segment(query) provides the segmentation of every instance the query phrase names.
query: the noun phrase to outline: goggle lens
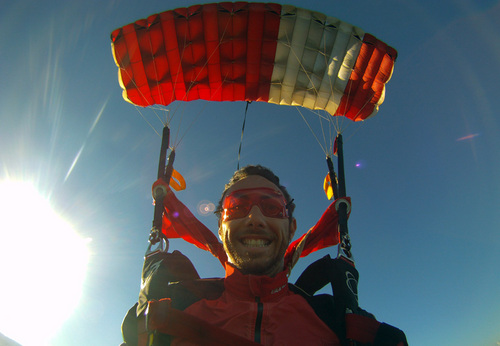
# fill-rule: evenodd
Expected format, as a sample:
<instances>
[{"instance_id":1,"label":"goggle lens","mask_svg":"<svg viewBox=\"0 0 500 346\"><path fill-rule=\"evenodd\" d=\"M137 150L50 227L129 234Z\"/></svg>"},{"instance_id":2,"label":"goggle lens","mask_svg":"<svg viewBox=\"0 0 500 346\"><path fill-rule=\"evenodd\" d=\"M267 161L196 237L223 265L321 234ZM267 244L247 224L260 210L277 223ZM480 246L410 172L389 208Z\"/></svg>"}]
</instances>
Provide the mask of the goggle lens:
<instances>
[{"instance_id":1,"label":"goggle lens","mask_svg":"<svg viewBox=\"0 0 500 346\"><path fill-rule=\"evenodd\" d=\"M271 188L259 188L257 189L244 189L235 191L226 196L222 204L223 211L222 220L227 221L240 218L247 216L254 205L258 206L264 216L275 218L288 218L287 203L283 195Z\"/></svg>"}]
</instances>

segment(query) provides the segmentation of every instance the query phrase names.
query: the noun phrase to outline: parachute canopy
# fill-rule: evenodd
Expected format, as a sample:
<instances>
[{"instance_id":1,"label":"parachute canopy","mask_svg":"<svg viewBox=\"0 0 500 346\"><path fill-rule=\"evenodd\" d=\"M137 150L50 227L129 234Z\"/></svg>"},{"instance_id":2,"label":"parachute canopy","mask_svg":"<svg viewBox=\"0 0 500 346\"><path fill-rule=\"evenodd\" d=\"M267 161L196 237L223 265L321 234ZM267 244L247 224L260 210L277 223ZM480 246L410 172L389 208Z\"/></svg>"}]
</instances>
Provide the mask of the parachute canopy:
<instances>
[{"instance_id":1,"label":"parachute canopy","mask_svg":"<svg viewBox=\"0 0 500 346\"><path fill-rule=\"evenodd\" d=\"M323 14L287 5L268 3L225 2L193 6L159 13L114 30L111 35L114 58L119 68L119 77L124 99L138 106L167 105L176 100L187 101L199 99L214 101L259 101L324 110L332 115L343 115L354 121L363 120L375 114L384 99L385 84L390 79L397 51L359 28Z\"/></svg>"}]
</instances>

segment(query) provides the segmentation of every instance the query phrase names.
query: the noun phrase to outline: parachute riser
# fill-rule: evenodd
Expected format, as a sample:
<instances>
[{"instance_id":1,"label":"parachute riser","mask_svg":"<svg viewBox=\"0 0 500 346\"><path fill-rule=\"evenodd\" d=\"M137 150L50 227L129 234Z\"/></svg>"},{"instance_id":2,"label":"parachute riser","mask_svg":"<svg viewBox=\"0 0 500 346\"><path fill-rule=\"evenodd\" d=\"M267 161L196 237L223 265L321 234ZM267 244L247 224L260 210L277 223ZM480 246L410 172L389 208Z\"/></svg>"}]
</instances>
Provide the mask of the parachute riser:
<instances>
[{"instance_id":1,"label":"parachute riser","mask_svg":"<svg viewBox=\"0 0 500 346\"><path fill-rule=\"evenodd\" d=\"M359 274L355 266L354 259L351 250L351 246L347 223L348 209L348 204L341 200L346 197L346 191L342 135L339 133L335 140L335 150L338 160L338 177L335 176L332 160L327 158L330 177L335 199L338 200L336 207L338 215L338 228L340 239L337 256L331 263L335 268L335 275L332 273L330 278L336 306L335 318L345 327L345 315L356 312L359 308L358 299L358 293L357 289ZM357 344L353 340L343 339L343 344L352 346Z\"/></svg>"},{"instance_id":2,"label":"parachute riser","mask_svg":"<svg viewBox=\"0 0 500 346\"><path fill-rule=\"evenodd\" d=\"M334 198L337 199L346 197L346 190L344 166L343 147L342 135L339 133L335 140L335 153L338 159L338 177L335 172L332 160L329 155L326 159L329 171L330 180ZM348 232L347 219L347 204L342 202L338 204L339 228L340 240L337 257L341 257L346 260L350 261L354 266L354 260L351 251L351 245Z\"/></svg>"},{"instance_id":3,"label":"parachute riser","mask_svg":"<svg viewBox=\"0 0 500 346\"><path fill-rule=\"evenodd\" d=\"M162 233L163 218L164 206L163 201L166 195L167 191L164 186L159 185L154 188L153 193L154 201L155 201L153 222L152 223L152 227L149 238L149 243L150 243L146 252L146 257L158 252L168 252L168 240ZM169 148L170 134L170 129L166 124L163 129L157 176L158 179L162 179L168 183L172 175L173 167L173 163L175 159L175 151L171 151L167 162L167 153ZM152 246L157 244L160 243L156 249L152 251Z\"/></svg>"},{"instance_id":4,"label":"parachute riser","mask_svg":"<svg viewBox=\"0 0 500 346\"><path fill-rule=\"evenodd\" d=\"M350 261L354 267L354 259L351 250L350 238L348 233L347 216L347 204L343 203L340 203L338 208L339 222L338 220L340 237L340 243L338 249L338 258L342 257L346 260ZM338 195L334 198L341 198L346 197L346 188L345 177L342 135L339 133L335 139L336 143L338 163L338 178L337 187Z\"/></svg>"},{"instance_id":5,"label":"parachute riser","mask_svg":"<svg viewBox=\"0 0 500 346\"><path fill-rule=\"evenodd\" d=\"M166 157L169 146L170 134L170 130L169 128L166 124L163 129L162 135L162 139L160 151L158 170L157 177L159 179L165 177Z\"/></svg>"}]
</instances>

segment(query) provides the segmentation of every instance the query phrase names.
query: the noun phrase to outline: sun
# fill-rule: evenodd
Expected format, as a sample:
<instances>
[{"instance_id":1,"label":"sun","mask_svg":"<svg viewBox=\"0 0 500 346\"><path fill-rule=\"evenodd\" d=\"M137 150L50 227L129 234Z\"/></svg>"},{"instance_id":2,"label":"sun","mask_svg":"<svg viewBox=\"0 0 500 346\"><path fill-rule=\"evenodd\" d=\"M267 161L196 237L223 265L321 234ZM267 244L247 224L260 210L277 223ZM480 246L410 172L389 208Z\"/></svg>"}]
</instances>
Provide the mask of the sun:
<instances>
[{"instance_id":1,"label":"sun","mask_svg":"<svg viewBox=\"0 0 500 346\"><path fill-rule=\"evenodd\" d=\"M15 181L0 181L0 268L2 307L0 314L0 332L26 346L47 344L76 307L81 296L89 258L87 247L88 240L79 236L69 223L61 218L52 208L48 200L39 194L32 184Z\"/></svg>"}]
</instances>

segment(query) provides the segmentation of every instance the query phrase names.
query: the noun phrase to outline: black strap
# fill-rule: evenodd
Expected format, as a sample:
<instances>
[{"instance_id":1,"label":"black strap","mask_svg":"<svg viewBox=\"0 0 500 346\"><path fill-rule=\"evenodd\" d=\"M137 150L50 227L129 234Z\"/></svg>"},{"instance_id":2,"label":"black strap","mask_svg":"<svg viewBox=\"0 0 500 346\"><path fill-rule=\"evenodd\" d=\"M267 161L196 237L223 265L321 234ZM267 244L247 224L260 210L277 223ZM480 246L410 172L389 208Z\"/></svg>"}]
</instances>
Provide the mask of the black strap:
<instances>
[{"instance_id":1,"label":"black strap","mask_svg":"<svg viewBox=\"0 0 500 346\"><path fill-rule=\"evenodd\" d=\"M246 119L247 115L248 107L251 102L249 101L248 100L246 106L245 110L243 123L242 127L240 143L239 148L238 155L237 170L239 170L240 166L240 160L242 145L243 138L245 126L246 124Z\"/></svg>"},{"instance_id":2,"label":"black strap","mask_svg":"<svg viewBox=\"0 0 500 346\"><path fill-rule=\"evenodd\" d=\"M343 297L346 293L345 290L349 289L348 285L348 281L344 275L342 259L333 259L328 255L308 266L300 276L294 285L290 285L290 289L294 292L301 295L310 305L321 320L334 331L344 345L348 345L347 335L349 335L350 339L364 344L380 346L393 346L408 345L404 332L394 327L387 324L378 322L372 314L356 306L356 311L349 315L349 323L346 323L345 304ZM319 290L328 284L332 284L333 295L323 294L313 295ZM357 339L359 335L358 331L363 331L364 340Z\"/></svg>"}]
</instances>

